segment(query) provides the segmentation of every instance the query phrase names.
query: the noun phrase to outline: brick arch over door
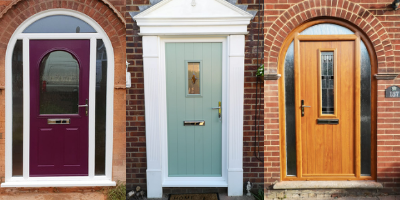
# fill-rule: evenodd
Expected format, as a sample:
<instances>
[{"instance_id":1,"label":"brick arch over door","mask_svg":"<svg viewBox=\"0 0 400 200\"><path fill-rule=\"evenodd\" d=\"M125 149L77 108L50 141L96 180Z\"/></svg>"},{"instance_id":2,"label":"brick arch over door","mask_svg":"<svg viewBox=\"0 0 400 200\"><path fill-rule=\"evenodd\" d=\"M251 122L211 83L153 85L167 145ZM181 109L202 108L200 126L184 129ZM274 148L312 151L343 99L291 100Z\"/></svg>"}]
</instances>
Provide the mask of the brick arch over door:
<instances>
[{"instance_id":1,"label":"brick arch over door","mask_svg":"<svg viewBox=\"0 0 400 200\"><path fill-rule=\"evenodd\" d=\"M77 0L73 1L51 0L42 0L37 3L39 1L29 0L16 0L11 3L8 6L0 15L0 24L2 28L0 30L0 62L0 69L4 69L4 64L5 54L9 40L14 32L20 24L30 17L45 10L55 9L60 8L74 10L83 13L93 19L103 28L110 40L114 48L115 64L115 74L125 74L125 56L122 60L121 55L125 55L126 43L125 45L126 37L126 30L125 32L126 21L114 7L106 0L97 0L81 1ZM115 85L125 86L125 76L115 76ZM0 87L4 87L4 70L0 70Z\"/></svg>"},{"instance_id":2,"label":"brick arch over door","mask_svg":"<svg viewBox=\"0 0 400 200\"><path fill-rule=\"evenodd\" d=\"M285 40L289 33L301 24L315 18L328 17L338 18L354 24L362 30L368 36L372 43L376 52L378 63L378 73L387 73L394 72L394 57L393 48L387 31L377 18L370 12L358 4L345 0L305 0L290 7L277 18L268 29L264 42L265 42L265 50L264 54L265 58L265 72L271 74L277 73L278 67L278 56Z\"/></svg>"},{"instance_id":3,"label":"brick arch over door","mask_svg":"<svg viewBox=\"0 0 400 200\"><path fill-rule=\"evenodd\" d=\"M126 26L126 22L122 14L114 7L110 1L106 0L98 0L105 4L110 7L110 8L118 17ZM4 10L0 12L0 18L2 18L2 17L10 8L18 3L24 0L14 0L7 5ZM60 1L55 1L56 3L61 4L62 1L58 0ZM41 6L40 3L39 5Z\"/></svg>"}]
</instances>

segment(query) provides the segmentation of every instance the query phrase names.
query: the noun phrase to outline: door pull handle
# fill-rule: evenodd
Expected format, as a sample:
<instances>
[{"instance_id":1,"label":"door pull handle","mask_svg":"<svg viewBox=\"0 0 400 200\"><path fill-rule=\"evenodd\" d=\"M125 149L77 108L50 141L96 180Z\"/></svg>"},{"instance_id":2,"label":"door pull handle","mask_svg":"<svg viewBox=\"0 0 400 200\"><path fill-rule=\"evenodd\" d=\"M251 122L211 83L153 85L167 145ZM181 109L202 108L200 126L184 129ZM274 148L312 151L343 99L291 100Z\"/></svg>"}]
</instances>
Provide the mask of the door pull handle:
<instances>
[{"instance_id":1,"label":"door pull handle","mask_svg":"<svg viewBox=\"0 0 400 200\"><path fill-rule=\"evenodd\" d=\"M219 122L220 121L221 123L221 102L219 101L218 105L220 106L216 107L212 107L212 109L218 109Z\"/></svg>"},{"instance_id":2,"label":"door pull handle","mask_svg":"<svg viewBox=\"0 0 400 200\"><path fill-rule=\"evenodd\" d=\"M311 106L308 106L304 105L304 100L301 100L301 116L303 117L305 114L304 108L311 108Z\"/></svg>"},{"instance_id":3,"label":"door pull handle","mask_svg":"<svg viewBox=\"0 0 400 200\"><path fill-rule=\"evenodd\" d=\"M78 103L78 108L83 107L85 107L85 112L87 117L88 115L88 106L89 108L88 103L88 99L86 99L86 104L84 105L79 105Z\"/></svg>"}]
</instances>

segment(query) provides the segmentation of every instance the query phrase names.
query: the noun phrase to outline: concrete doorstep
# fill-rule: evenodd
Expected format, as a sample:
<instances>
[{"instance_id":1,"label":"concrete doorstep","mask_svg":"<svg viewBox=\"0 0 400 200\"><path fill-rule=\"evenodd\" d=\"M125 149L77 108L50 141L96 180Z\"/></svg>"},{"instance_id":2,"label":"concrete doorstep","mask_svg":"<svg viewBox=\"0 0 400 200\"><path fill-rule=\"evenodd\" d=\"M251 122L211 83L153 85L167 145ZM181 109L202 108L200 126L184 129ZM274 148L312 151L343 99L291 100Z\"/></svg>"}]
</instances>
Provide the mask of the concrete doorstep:
<instances>
[{"instance_id":1,"label":"concrete doorstep","mask_svg":"<svg viewBox=\"0 0 400 200\"><path fill-rule=\"evenodd\" d=\"M253 196L235 196L231 197L226 194L228 193L219 193L219 199L222 200L255 200ZM153 200L168 200L169 196L168 194L166 195L164 195L163 198L155 199L150 199ZM143 198L143 200L147 200L149 198Z\"/></svg>"}]
</instances>

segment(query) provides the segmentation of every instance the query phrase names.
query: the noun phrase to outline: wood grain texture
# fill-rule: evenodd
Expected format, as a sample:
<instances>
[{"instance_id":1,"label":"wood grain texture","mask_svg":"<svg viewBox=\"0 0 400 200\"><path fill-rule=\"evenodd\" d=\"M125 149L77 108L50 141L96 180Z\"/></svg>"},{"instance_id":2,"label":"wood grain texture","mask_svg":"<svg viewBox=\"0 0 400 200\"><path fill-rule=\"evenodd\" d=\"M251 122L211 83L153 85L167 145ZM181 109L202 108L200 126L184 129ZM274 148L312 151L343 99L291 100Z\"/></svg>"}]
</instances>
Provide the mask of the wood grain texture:
<instances>
[{"instance_id":1,"label":"wood grain texture","mask_svg":"<svg viewBox=\"0 0 400 200\"><path fill-rule=\"evenodd\" d=\"M296 69L300 75L296 83L299 95L297 95L296 103L303 101L311 108L305 108L305 115L299 118L300 122L300 129L296 132L301 138L301 149L300 154L304 157L300 160L302 164L302 174L312 180L312 177L325 177L329 180L334 177L347 179L351 177L356 177L356 169L355 141L356 131L355 127L357 123L355 118L356 106L355 90L357 84L356 80L355 41L332 41L299 41L299 48L294 56L300 60L294 61L300 65ZM336 68L335 85L341 85L335 92L336 105L335 109L340 124L336 125L317 124L316 121L320 116L319 103L320 96L318 95L321 88L318 83L318 79L321 77L318 69L320 67L319 60L321 48L324 51L328 49L337 49L335 60L337 64ZM333 114L331 118L336 117Z\"/></svg>"},{"instance_id":2,"label":"wood grain texture","mask_svg":"<svg viewBox=\"0 0 400 200\"><path fill-rule=\"evenodd\" d=\"M346 27L355 32L355 35L344 40L356 41L357 37L356 33L367 47L371 61L371 73L372 75L377 73L377 60L373 45L366 35L359 30L358 27L352 25L346 22L334 19L318 19L301 24L286 37L279 53L278 68L278 73L283 75L279 82L279 88L280 138L280 147L281 163L280 167L281 171L281 180L286 181L319 180L376 180L377 174L376 170L377 156L376 148L377 142L377 116L377 81L373 77L371 80L371 160L371 176L360 176L356 177L355 175L344 176L344 174L341 176L334 175L341 170L346 165L341 163L342 155L344 153L342 149L343 145L350 138L342 136L345 134L333 134L332 137L332 151L339 152L332 155L332 162L336 163L332 168L334 176L322 175L325 177L312 176L311 178L306 174L302 176L303 167L306 167L301 161L306 156L301 154L303 148L298 145L304 145L302 141L300 141L303 136L296 134L297 156L297 177L286 176L286 134L285 129L286 125L285 116L285 90L284 92L285 84L284 71L285 55L292 41L294 41L295 47L295 51L299 52L298 48L302 36L298 37L300 32L309 27L317 24L326 23L331 23ZM299 54L295 54L295 89L297 90L300 84L297 84L300 74L296 72L297 66L301 64L296 63ZM331 125L332 127L332 132L341 133L343 127ZM332 39L332 35L328 37L322 37L317 39L328 41L342 41L339 39ZM296 112L296 129L302 128L297 119L301 114L300 112ZM340 82L337 82L337 93L345 93L340 91L340 88L345 87L346 83L342 86ZM313 39L305 37L304 40L316 40L317 37L312 36ZM300 109L300 102L296 101L296 109ZM354 173L357 167L354 163L353 168ZM299 98L297 92L295 92L296 98ZM341 105L335 105L335 107L339 107ZM340 100L336 103L340 104Z\"/></svg>"}]
</instances>

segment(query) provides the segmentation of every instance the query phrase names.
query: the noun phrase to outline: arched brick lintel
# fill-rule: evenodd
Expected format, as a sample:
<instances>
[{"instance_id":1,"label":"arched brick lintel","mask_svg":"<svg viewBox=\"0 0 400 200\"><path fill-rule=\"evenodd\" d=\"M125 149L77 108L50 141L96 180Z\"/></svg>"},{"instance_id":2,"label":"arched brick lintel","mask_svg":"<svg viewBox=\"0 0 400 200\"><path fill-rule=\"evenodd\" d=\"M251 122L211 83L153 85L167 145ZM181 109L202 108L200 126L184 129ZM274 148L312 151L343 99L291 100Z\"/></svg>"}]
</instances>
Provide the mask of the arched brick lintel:
<instances>
[{"instance_id":1,"label":"arched brick lintel","mask_svg":"<svg viewBox=\"0 0 400 200\"><path fill-rule=\"evenodd\" d=\"M314 0L306 0L294 5L289 8L276 19L268 29L268 31L264 38L265 48L264 56L265 58L265 73L270 74L276 74L278 70L278 57L286 37L297 27L305 22L312 20L316 18L327 17L339 18L353 24L361 29L371 41L377 55L378 67L378 73L389 73L394 72L394 56L393 47L389 38L387 31L377 18L370 12L358 4L345 0L328 0L324 1Z\"/></svg>"},{"instance_id":2,"label":"arched brick lintel","mask_svg":"<svg viewBox=\"0 0 400 200\"><path fill-rule=\"evenodd\" d=\"M116 14L122 23L126 26L126 21L122 14L107 0L97 0L102 2L106 5ZM0 13L0 18L2 18L4 14L8 12L8 10L12 8L13 6L22 1L25 1L23 0L14 0L1 12ZM54 3L61 5L62 0L55 0ZM80 1L78 2L84 3L84 1Z\"/></svg>"}]
</instances>

